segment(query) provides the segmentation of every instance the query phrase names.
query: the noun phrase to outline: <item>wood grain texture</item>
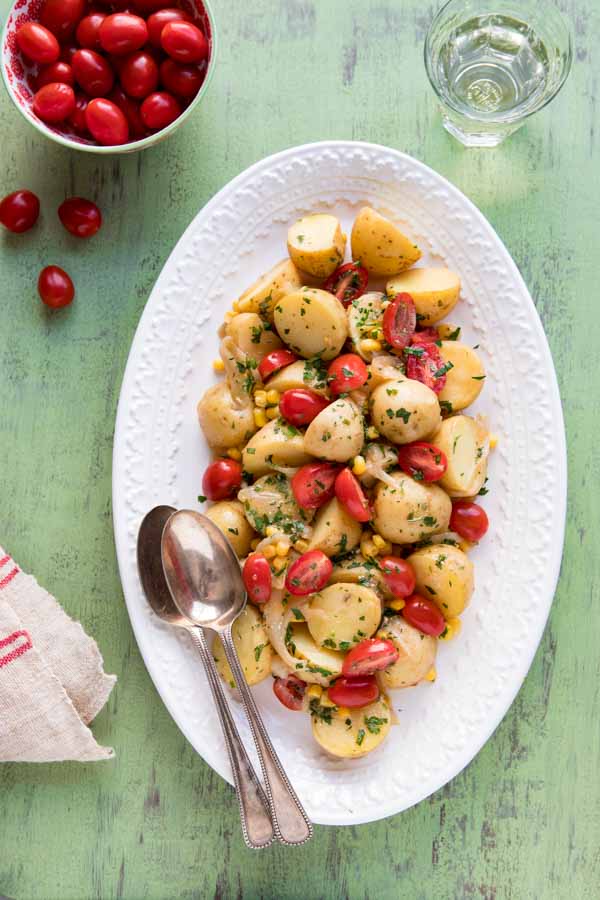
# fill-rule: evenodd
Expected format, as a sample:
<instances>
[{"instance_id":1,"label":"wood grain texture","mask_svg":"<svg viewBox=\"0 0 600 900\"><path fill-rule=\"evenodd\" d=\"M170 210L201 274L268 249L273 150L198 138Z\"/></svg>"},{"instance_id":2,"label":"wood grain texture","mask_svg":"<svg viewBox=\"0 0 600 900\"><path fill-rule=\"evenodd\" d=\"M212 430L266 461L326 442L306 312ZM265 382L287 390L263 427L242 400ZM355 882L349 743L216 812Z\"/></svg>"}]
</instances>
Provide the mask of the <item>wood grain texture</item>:
<instances>
[{"instance_id":1,"label":"wood grain texture","mask_svg":"<svg viewBox=\"0 0 600 900\"><path fill-rule=\"evenodd\" d=\"M94 726L100 742L116 746L117 760L106 765L0 766L0 893L19 900L84 900L192 898L372 898L480 898L597 898L600 879L600 728L600 666L597 642L600 516L596 422L600 413L598 210L600 206L598 103L600 10L595 0L563 2L576 27L576 60L570 80L558 99L497 151L465 151L443 132L421 60L425 29L437 4L393 0L214 0L221 38L221 55L213 83L200 108L176 136L141 155L101 159L56 147L32 131L2 92L0 99L2 129L0 195L24 186L40 194L44 211L36 229L23 236L0 236L0 470L2 481L0 537L11 553L46 585L98 640L109 670L120 677L113 698ZM562 576L548 628L528 678L507 717L474 762L446 788L401 816L360 828L317 828L314 842L295 852L276 847L256 856L243 849L233 792L195 755L167 714L143 666L126 615L117 572L111 525L111 450L117 398L130 342L147 296L170 250L195 213L230 178L264 155L295 144L326 138L362 138L399 148L428 163L461 188L494 224L518 264L536 300L554 355L564 404L570 460L570 501ZM106 215L102 233L88 242L79 242L61 229L54 210L64 197L77 193L96 200ZM45 312L35 292L38 271L49 262L64 266L74 278L78 294L72 309L58 315Z\"/></svg>"}]
</instances>

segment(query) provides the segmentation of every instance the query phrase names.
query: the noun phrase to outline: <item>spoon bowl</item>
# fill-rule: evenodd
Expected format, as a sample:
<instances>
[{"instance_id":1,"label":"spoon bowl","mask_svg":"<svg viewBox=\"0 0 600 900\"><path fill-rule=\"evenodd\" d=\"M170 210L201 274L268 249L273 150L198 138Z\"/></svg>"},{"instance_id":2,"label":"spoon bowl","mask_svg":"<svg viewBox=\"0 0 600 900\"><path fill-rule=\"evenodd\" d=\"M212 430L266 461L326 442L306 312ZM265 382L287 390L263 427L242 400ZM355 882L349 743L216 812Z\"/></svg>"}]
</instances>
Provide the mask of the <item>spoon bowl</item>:
<instances>
[{"instance_id":1,"label":"spoon bowl","mask_svg":"<svg viewBox=\"0 0 600 900\"><path fill-rule=\"evenodd\" d=\"M138 533L137 552L138 570L145 595L154 613L165 622L174 626L189 628L190 623L182 615L174 602L165 579L160 552L162 536L166 522L176 511L174 507L164 505L155 507L144 517Z\"/></svg>"}]
</instances>

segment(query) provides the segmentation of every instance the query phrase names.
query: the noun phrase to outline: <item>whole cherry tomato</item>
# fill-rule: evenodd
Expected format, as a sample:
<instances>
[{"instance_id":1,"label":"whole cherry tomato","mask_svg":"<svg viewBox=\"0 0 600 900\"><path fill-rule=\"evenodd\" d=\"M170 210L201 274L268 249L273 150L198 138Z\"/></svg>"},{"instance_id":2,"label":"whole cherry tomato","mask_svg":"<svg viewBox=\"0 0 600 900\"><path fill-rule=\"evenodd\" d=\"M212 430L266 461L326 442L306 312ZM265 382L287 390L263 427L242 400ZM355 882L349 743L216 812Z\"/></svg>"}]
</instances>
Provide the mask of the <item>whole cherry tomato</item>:
<instances>
[{"instance_id":1,"label":"whole cherry tomato","mask_svg":"<svg viewBox=\"0 0 600 900\"><path fill-rule=\"evenodd\" d=\"M447 459L444 453L435 445L421 441L408 444L397 447L398 463L403 471L417 480L429 483L437 481L443 476L447 468Z\"/></svg>"},{"instance_id":2,"label":"whole cherry tomato","mask_svg":"<svg viewBox=\"0 0 600 900\"><path fill-rule=\"evenodd\" d=\"M348 677L372 675L376 672L386 668L398 659L399 652L391 640L380 638L369 638L362 641L351 649L345 658L342 667L342 674Z\"/></svg>"},{"instance_id":3,"label":"whole cherry tomato","mask_svg":"<svg viewBox=\"0 0 600 900\"><path fill-rule=\"evenodd\" d=\"M311 389L293 388L283 392L280 398L279 405L280 415L294 427L307 425L321 412L329 405L329 400Z\"/></svg>"},{"instance_id":4,"label":"whole cherry tomato","mask_svg":"<svg viewBox=\"0 0 600 900\"><path fill-rule=\"evenodd\" d=\"M90 101L85 111L86 126L94 138L101 144L110 146L123 144L127 141L129 133L128 123L124 114L116 104L104 98L97 98Z\"/></svg>"},{"instance_id":5,"label":"whole cherry tomato","mask_svg":"<svg viewBox=\"0 0 600 900\"><path fill-rule=\"evenodd\" d=\"M270 565L266 557L261 552L256 552L249 555L244 564L242 575L245 587L249 598L256 606L267 602L271 598L272 582L272 575Z\"/></svg>"},{"instance_id":6,"label":"whole cherry tomato","mask_svg":"<svg viewBox=\"0 0 600 900\"><path fill-rule=\"evenodd\" d=\"M92 202L80 197L72 197L64 201L58 208L58 215L61 222L66 229L76 237L85 238L93 236L101 228L102 218L99 208Z\"/></svg>"},{"instance_id":7,"label":"whole cherry tomato","mask_svg":"<svg viewBox=\"0 0 600 900\"><path fill-rule=\"evenodd\" d=\"M402 350L409 345L416 326L416 310L412 296L407 293L399 293L392 298L383 315L383 330L385 340L396 350Z\"/></svg>"},{"instance_id":8,"label":"whole cherry tomato","mask_svg":"<svg viewBox=\"0 0 600 900\"><path fill-rule=\"evenodd\" d=\"M75 108L75 96L72 86L62 83L50 83L41 88L34 95L32 107L35 114L43 121L49 124L55 124L63 121L71 115Z\"/></svg>"},{"instance_id":9,"label":"whole cherry tomato","mask_svg":"<svg viewBox=\"0 0 600 900\"><path fill-rule=\"evenodd\" d=\"M474 502L463 500L458 500L453 502L452 511L450 521L450 529L454 531L467 540L474 543L479 541L486 535L489 525L488 516L483 508Z\"/></svg>"},{"instance_id":10,"label":"whole cherry tomato","mask_svg":"<svg viewBox=\"0 0 600 900\"><path fill-rule=\"evenodd\" d=\"M307 684L293 674L289 674L286 678L276 677L273 682L273 689L276 696L281 703L287 708L294 711L302 710L304 694L306 689Z\"/></svg>"},{"instance_id":11,"label":"whole cherry tomato","mask_svg":"<svg viewBox=\"0 0 600 900\"><path fill-rule=\"evenodd\" d=\"M410 346L405 348L404 353L406 357L406 373L408 378L420 381L436 393L440 393L445 385L447 367L441 355L439 347L435 343L429 342L420 342L415 338Z\"/></svg>"},{"instance_id":12,"label":"whole cherry tomato","mask_svg":"<svg viewBox=\"0 0 600 900\"><path fill-rule=\"evenodd\" d=\"M99 33L100 26L107 17L105 13L98 11L94 11L82 18L77 27L76 32L76 38L81 48L97 50L101 48Z\"/></svg>"},{"instance_id":13,"label":"whole cherry tomato","mask_svg":"<svg viewBox=\"0 0 600 900\"><path fill-rule=\"evenodd\" d=\"M74 82L74 77L72 68L68 63L59 60L40 69L36 81L36 89L38 90L46 85L53 83L64 83L73 86Z\"/></svg>"},{"instance_id":14,"label":"whole cherry tomato","mask_svg":"<svg viewBox=\"0 0 600 900\"><path fill-rule=\"evenodd\" d=\"M190 99L196 95L204 79L205 74L205 70L198 66L185 65L179 64L171 59L165 59L160 66L160 79L164 87L179 97L186 99Z\"/></svg>"},{"instance_id":15,"label":"whole cherry tomato","mask_svg":"<svg viewBox=\"0 0 600 900\"><path fill-rule=\"evenodd\" d=\"M284 349L278 349L270 352L264 357L258 367L258 371L261 379L265 380L271 375L288 365L298 360L298 357L291 351Z\"/></svg>"},{"instance_id":16,"label":"whole cherry tomato","mask_svg":"<svg viewBox=\"0 0 600 900\"><path fill-rule=\"evenodd\" d=\"M328 381L331 392L334 396L354 390L364 385L367 381L369 372L365 363L357 354L348 353L337 357L330 365L328 369Z\"/></svg>"},{"instance_id":17,"label":"whole cherry tomato","mask_svg":"<svg viewBox=\"0 0 600 900\"><path fill-rule=\"evenodd\" d=\"M330 700L339 707L358 708L366 706L378 699L379 695L379 689L376 679L373 675L368 675L349 677L342 675L334 681L327 691Z\"/></svg>"},{"instance_id":18,"label":"whole cherry tomato","mask_svg":"<svg viewBox=\"0 0 600 900\"><path fill-rule=\"evenodd\" d=\"M19 49L28 59L41 64L47 64L55 62L59 58L60 48L56 36L44 26L36 22L27 22L21 26L16 33L16 42Z\"/></svg>"},{"instance_id":19,"label":"whole cherry tomato","mask_svg":"<svg viewBox=\"0 0 600 900\"><path fill-rule=\"evenodd\" d=\"M299 506L305 509L313 509L320 508L334 496L334 489L336 477L339 471L338 467L331 463L325 462L313 462L299 468L291 480L292 491Z\"/></svg>"},{"instance_id":20,"label":"whole cherry tomato","mask_svg":"<svg viewBox=\"0 0 600 900\"><path fill-rule=\"evenodd\" d=\"M296 596L304 596L321 590L327 582L333 569L333 565L330 559L320 550L312 550L303 554L290 565L286 573L285 585L288 592Z\"/></svg>"},{"instance_id":21,"label":"whole cherry tomato","mask_svg":"<svg viewBox=\"0 0 600 900\"><path fill-rule=\"evenodd\" d=\"M156 130L164 128L173 122L182 113L182 108L178 100L170 93L161 91L149 94L142 103L140 110L141 117L146 127L152 130Z\"/></svg>"},{"instance_id":22,"label":"whole cherry tomato","mask_svg":"<svg viewBox=\"0 0 600 900\"><path fill-rule=\"evenodd\" d=\"M85 95L80 94L76 96L74 109L68 120L74 131L81 136L88 134L88 130L85 116L85 112L89 101Z\"/></svg>"},{"instance_id":23,"label":"whole cherry tomato","mask_svg":"<svg viewBox=\"0 0 600 900\"><path fill-rule=\"evenodd\" d=\"M445 630L446 626L444 617L438 608L432 601L418 594L414 594L406 599L404 608L402 610L402 615L409 624L426 634L437 637Z\"/></svg>"},{"instance_id":24,"label":"whole cherry tomato","mask_svg":"<svg viewBox=\"0 0 600 900\"><path fill-rule=\"evenodd\" d=\"M208 43L202 31L190 22L172 21L165 25L161 33L161 45L165 52L176 61L182 63L197 63L208 57Z\"/></svg>"},{"instance_id":25,"label":"whole cherry tomato","mask_svg":"<svg viewBox=\"0 0 600 900\"><path fill-rule=\"evenodd\" d=\"M229 459L222 458L215 461L207 467L202 480L202 489L207 498L213 501L226 499L233 495L240 487L242 478L242 467L239 462Z\"/></svg>"},{"instance_id":26,"label":"whole cherry tomato","mask_svg":"<svg viewBox=\"0 0 600 900\"><path fill-rule=\"evenodd\" d=\"M351 262L338 267L326 280L322 285L322 289L333 294L346 306L366 292L368 281L368 271L357 262Z\"/></svg>"},{"instance_id":27,"label":"whole cherry tomato","mask_svg":"<svg viewBox=\"0 0 600 900\"><path fill-rule=\"evenodd\" d=\"M127 96L120 86L116 85L107 98L115 103L124 114L128 123L130 136L134 138L139 138L147 134L147 130L142 120L140 113L140 104L133 99Z\"/></svg>"},{"instance_id":28,"label":"whole cherry tomato","mask_svg":"<svg viewBox=\"0 0 600 900\"><path fill-rule=\"evenodd\" d=\"M410 564L405 560L400 557L391 556L387 556L380 559L379 563L387 586L393 595L398 598L404 598L409 596L414 592L416 581L414 572Z\"/></svg>"},{"instance_id":29,"label":"whole cherry tomato","mask_svg":"<svg viewBox=\"0 0 600 900\"><path fill-rule=\"evenodd\" d=\"M121 66L119 75L122 88L127 95L140 99L154 91L158 84L159 73L157 63L148 51L137 51L126 58Z\"/></svg>"},{"instance_id":30,"label":"whole cherry tomato","mask_svg":"<svg viewBox=\"0 0 600 900\"><path fill-rule=\"evenodd\" d=\"M0 223L12 233L22 233L30 229L37 221L40 209L39 198L29 190L18 190L2 198L0 202Z\"/></svg>"},{"instance_id":31,"label":"whole cherry tomato","mask_svg":"<svg viewBox=\"0 0 600 900\"><path fill-rule=\"evenodd\" d=\"M69 275L61 268L57 266L51 265L44 268L40 273L38 280L38 292L44 304L51 308L56 309L69 305L73 300L75 291L73 283Z\"/></svg>"},{"instance_id":32,"label":"whole cherry tomato","mask_svg":"<svg viewBox=\"0 0 600 900\"><path fill-rule=\"evenodd\" d=\"M150 44L156 47L161 47L161 33L166 24L175 21L190 21L189 16L184 10L172 7L169 7L158 10L151 14L147 20L148 35Z\"/></svg>"},{"instance_id":33,"label":"whole cherry tomato","mask_svg":"<svg viewBox=\"0 0 600 900\"><path fill-rule=\"evenodd\" d=\"M335 493L336 497L352 518L359 522L367 522L372 516L368 500L364 493L360 484L349 468L344 468L338 475L335 482Z\"/></svg>"},{"instance_id":34,"label":"whole cherry tomato","mask_svg":"<svg viewBox=\"0 0 600 900\"><path fill-rule=\"evenodd\" d=\"M88 49L80 49L72 57L72 66L76 81L87 94L92 97L103 97L110 92L114 82L114 72L108 61L96 51Z\"/></svg>"},{"instance_id":35,"label":"whole cherry tomato","mask_svg":"<svg viewBox=\"0 0 600 900\"><path fill-rule=\"evenodd\" d=\"M85 0L44 0L40 17L41 24L47 28L62 42L72 34L77 24L83 15L85 8Z\"/></svg>"},{"instance_id":36,"label":"whole cherry tomato","mask_svg":"<svg viewBox=\"0 0 600 900\"><path fill-rule=\"evenodd\" d=\"M116 55L123 55L134 52L144 46L148 39L148 29L145 21L139 16L123 12L119 12L107 16L100 25L98 34L100 43L103 49L108 53Z\"/></svg>"}]
</instances>

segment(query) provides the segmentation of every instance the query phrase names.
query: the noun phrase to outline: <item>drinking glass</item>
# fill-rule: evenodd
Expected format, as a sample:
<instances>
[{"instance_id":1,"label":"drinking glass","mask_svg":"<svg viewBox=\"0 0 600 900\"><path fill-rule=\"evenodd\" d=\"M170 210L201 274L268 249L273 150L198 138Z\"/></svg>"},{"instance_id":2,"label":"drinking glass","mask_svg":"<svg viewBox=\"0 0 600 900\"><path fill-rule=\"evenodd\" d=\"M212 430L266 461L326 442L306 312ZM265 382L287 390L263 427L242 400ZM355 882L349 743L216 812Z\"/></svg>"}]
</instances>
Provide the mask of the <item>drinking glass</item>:
<instances>
[{"instance_id":1,"label":"drinking glass","mask_svg":"<svg viewBox=\"0 0 600 900\"><path fill-rule=\"evenodd\" d=\"M425 41L425 63L428 76L441 105L444 127L466 147L494 147L519 128L526 118L541 109L555 97L567 78L572 62L572 41L570 28L557 8L545 0L449 0L433 19Z\"/></svg>"}]
</instances>

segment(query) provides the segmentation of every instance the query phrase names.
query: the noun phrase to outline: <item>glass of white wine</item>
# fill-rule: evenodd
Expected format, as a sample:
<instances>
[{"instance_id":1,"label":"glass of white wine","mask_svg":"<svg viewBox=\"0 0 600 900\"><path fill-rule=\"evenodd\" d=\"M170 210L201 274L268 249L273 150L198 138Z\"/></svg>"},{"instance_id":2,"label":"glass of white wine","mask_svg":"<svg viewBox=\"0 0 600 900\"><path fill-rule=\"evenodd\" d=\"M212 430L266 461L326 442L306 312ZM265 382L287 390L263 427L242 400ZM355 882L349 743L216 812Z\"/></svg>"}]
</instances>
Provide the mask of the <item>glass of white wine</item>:
<instances>
[{"instance_id":1,"label":"glass of white wine","mask_svg":"<svg viewBox=\"0 0 600 900\"><path fill-rule=\"evenodd\" d=\"M572 59L571 29L557 8L545 0L449 0L433 19L425 41L425 63L428 76L441 105L444 127L466 147L494 147L519 128L526 118L541 109L555 97L569 75Z\"/></svg>"}]
</instances>

